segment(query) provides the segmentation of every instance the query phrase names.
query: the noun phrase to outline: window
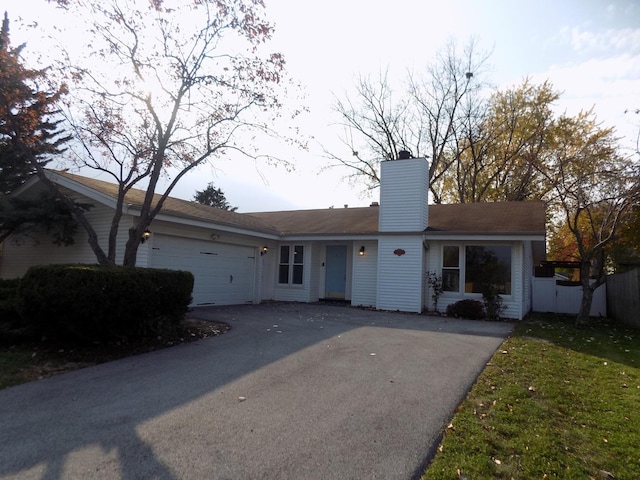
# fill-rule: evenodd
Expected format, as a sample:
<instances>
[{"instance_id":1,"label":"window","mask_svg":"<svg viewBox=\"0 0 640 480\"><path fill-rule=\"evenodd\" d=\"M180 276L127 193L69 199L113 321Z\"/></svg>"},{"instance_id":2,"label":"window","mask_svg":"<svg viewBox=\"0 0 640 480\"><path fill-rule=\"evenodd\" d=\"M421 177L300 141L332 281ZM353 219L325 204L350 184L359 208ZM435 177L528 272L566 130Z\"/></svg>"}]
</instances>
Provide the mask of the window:
<instances>
[{"instance_id":1,"label":"window","mask_svg":"<svg viewBox=\"0 0 640 480\"><path fill-rule=\"evenodd\" d=\"M466 246L465 251L465 293L483 293L487 288L491 287L496 293L510 295L511 293L511 246Z\"/></svg>"},{"instance_id":2,"label":"window","mask_svg":"<svg viewBox=\"0 0 640 480\"><path fill-rule=\"evenodd\" d=\"M301 285L303 282L304 247L300 245L292 246L284 245L280 247L280 251L278 281L279 284L288 284Z\"/></svg>"},{"instance_id":3,"label":"window","mask_svg":"<svg viewBox=\"0 0 640 480\"><path fill-rule=\"evenodd\" d=\"M464 286L464 293L483 293L488 287L492 287L497 294L511 295L511 270L512 264L511 259L512 247L505 245L466 245L462 251L463 255L461 259L461 246L443 246L442 271L443 292L460 292L460 283L462 277Z\"/></svg>"},{"instance_id":4,"label":"window","mask_svg":"<svg viewBox=\"0 0 640 480\"><path fill-rule=\"evenodd\" d=\"M460 288L459 285L460 274L459 261L459 246L443 246L443 258L442 281L443 291L447 291L458 292Z\"/></svg>"}]
</instances>

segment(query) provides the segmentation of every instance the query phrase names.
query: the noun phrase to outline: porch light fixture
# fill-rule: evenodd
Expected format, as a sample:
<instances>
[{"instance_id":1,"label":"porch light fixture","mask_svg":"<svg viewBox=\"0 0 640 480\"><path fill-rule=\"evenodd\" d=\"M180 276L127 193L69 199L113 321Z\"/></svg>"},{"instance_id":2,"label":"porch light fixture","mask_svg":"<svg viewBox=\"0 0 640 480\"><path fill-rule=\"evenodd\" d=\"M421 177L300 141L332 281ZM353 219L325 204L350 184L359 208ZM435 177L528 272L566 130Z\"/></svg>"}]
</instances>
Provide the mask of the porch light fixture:
<instances>
[{"instance_id":1,"label":"porch light fixture","mask_svg":"<svg viewBox=\"0 0 640 480\"><path fill-rule=\"evenodd\" d=\"M149 228L146 228L143 233L141 238L140 242L143 243L148 240L151 236L151 230L150 232Z\"/></svg>"},{"instance_id":2,"label":"porch light fixture","mask_svg":"<svg viewBox=\"0 0 640 480\"><path fill-rule=\"evenodd\" d=\"M365 252L365 246L361 246L359 250L359 254L360 256L364 256Z\"/></svg>"},{"instance_id":3,"label":"porch light fixture","mask_svg":"<svg viewBox=\"0 0 640 480\"><path fill-rule=\"evenodd\" d=\"M268 248L267 246L263 246L260 251L260 255L262 256L268 253Z\"/></svg>"}]
</instances>

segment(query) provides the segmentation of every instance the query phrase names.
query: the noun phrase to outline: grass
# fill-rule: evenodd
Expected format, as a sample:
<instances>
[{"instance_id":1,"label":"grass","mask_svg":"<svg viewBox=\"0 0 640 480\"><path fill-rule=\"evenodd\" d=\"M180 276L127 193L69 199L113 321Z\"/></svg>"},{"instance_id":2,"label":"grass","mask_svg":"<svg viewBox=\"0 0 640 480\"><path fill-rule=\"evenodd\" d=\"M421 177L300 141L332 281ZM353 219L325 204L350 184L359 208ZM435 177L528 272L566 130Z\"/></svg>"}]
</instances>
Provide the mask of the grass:
<instances>
[{"instance_id":1,"label":"grass","mask_svg":"<svg viewBox=\"0 0 640 480\"><path fill-rule=\"evenodd\" d=\"M587 479L594 478L640 479L640 332L600 321L579 330L573 326L573 318L536 315L519 325L490 361L444 433L442 443L422 479L531 479L538 478Z\"/></svg>"}]
</instances>

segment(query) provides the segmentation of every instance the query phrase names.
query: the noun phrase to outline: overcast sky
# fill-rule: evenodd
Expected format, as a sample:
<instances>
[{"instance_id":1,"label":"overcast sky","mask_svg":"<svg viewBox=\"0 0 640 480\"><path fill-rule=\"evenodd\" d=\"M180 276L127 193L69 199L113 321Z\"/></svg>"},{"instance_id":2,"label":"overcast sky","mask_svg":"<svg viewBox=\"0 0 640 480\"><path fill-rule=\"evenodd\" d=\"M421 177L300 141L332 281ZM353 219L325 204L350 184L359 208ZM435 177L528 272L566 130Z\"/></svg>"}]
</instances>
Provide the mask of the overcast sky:
<instances>
[{"instance_id":1,"label":"overcast sky","mask_svg":"<svg viewBox=\"0 0 640 480\"><path fill-rule=\"evenodd\" d=\"M482 49L491 51L489 79L498 87L515 86L528 76L538 83L548 79L562 93L560 108L571 114L593 107L604 126L615 126L620 134L629 137L621 143L631 147L631 137L638 129L640 115L624 114L624 110L640 108L640 0L541 0L448 0L444 2L417 0L325 0L321 2L296 0L265 0L268 18L277 26L271 49L285 54L288 72L305 86L310 115L301 125L316 138L308 152L287 152L297 167L293 172L254 164L244 159L234 158L211 167L203 167L183 180L173 195L191 200L195 191L204 189L209 181L222 188L230 204L239 207L240 212L354 206L364 206L377 199L377 190L372 197L362 197L360 188L350 186L340 179L348 172L336 170L321 171L325 163L319 143L331 148L342 130L332 125L337 119L330 110L334 95L342 96L351 90L358 75L373 75L388 68L392 78L402 79L408 69L418 71L428 65L435 52L453 38L461 45L474 35ZM13 17L16 10L27 19L41 9L45 0L0 0L0 5ZM16 43L20 33L12 29L12 40Z\"/></svg>"}]
</instances>

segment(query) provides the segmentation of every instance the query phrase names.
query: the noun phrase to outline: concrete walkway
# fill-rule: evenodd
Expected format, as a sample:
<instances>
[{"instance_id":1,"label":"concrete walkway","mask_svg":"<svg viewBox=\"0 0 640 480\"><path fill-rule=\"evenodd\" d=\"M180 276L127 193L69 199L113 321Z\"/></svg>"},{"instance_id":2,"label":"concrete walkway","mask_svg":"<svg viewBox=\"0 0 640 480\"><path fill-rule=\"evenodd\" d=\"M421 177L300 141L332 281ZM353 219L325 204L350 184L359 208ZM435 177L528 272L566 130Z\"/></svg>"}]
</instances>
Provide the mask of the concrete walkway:
<instances>
[{"instance_id":1,"label":"concrete walkway","mask_svg":"<svg viewBox=\"0 0 640 480\"><path fill-rule=\"evenodd\" d=\"M375 312L337 306L275 303L255 306L221 307L196 310L194 316L228 322L233 330L222 336L93 367L0 391L0 479L65 479L411 479L419 475L442 430L488 360L512 328L511 324L464 321L407 314Z\"/></svg>"}]
</instances>

